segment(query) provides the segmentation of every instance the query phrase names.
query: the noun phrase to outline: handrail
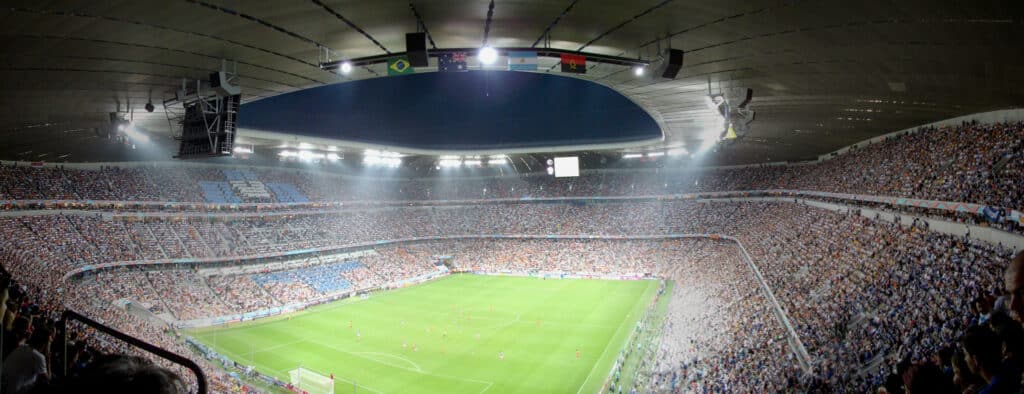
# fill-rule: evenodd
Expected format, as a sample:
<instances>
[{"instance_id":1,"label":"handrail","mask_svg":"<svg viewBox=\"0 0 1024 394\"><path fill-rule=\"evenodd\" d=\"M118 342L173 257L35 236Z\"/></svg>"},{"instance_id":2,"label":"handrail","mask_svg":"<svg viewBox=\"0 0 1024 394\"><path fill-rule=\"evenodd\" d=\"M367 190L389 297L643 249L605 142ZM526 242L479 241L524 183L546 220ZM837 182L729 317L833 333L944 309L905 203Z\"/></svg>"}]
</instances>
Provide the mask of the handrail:
<instances>
[{"instance_id":1,"label":"handrail","mask_svg":"<svg viewBox=\"0 0 1024 394\"><path fill-rule=\"evenodd\" d=\"M151 344L119 331L89 318L70 309L65 309L61 316L59 323L61 329L67 336L67 322L70 320L76 320L106 334L172 362L184 366L193 372L197 378L198 394L204 394L208 393L206 377L200 366L190 359ZM67 370L67 338L65 338L64 363L65 370Z\"/></svg>"},{"instance_id":2,"label":"handrail","mask_svg":"<svg viewBox=\"0 0 1024 394\"><path fill-rule=\"evenodd\" d=\"M954 213L967 213L983 217L985 207L1006 210L1013 220L1024 222L1024 213L1011 207L990 206L980 203L934 200L894 196L826 192L822 191L793 189L752 189L709 192L698 192L620 196L525 197L440 200L388 200L326 201L299 203L225 203L93 200L0 200L0 207L7 207L7 212L16 211L28 212L61 209L89 211L94 210L128 211L117 213L110 212L112 216L138 217L157 217L262 216L268 214L267 210L282 210L268 213L272 215L320 214L325 210L343 210L420 206L424 207L511 203L541 203L578 201L621 202L680 200L695 200L709 198L754 196L779 196L832 198L861 203L884 204L898 207L934 209ZM134 209L153 210L143 212Z\"/></svg>"},{"instance_id":3,"label":"handrail","mask_svg":"<svg viewBox=\"0 0 1024 394\"><path fill-rule=\"evenodd\" d=\"M743 244L739 239L729 236L723 236L723 238L733 241L741 252L744 259L753 273L760 286L765 293L774 310L779 321L785 329L789 338L791 347L805 373L809 375L813 374L813 367L811 358L799 336L789 320L786 309L781 306L757 265L751 257Z\"/></svg>"}]
</instances>

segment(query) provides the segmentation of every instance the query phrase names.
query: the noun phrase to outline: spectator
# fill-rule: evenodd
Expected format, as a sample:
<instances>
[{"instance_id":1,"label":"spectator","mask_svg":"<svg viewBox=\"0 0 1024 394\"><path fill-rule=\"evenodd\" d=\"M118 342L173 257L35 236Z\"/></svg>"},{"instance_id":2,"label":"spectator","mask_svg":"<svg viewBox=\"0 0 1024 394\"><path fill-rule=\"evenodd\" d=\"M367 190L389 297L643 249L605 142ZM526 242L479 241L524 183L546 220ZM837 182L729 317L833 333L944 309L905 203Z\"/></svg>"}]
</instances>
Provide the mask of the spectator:
<instances>
[{"instance_id":1,"label":"spectator","mask_svg":"<svg viewBox=\"0 0 1024 394\"><path fill-rule=\"evenodd\" d=\"M30 393L35 387L45 385L50 378L48 360L50 352L50 346L53 339L53 331L47 327L39 327L34 330L28 342L17 347L5 360L2 369L2 386L4 392L14 394Z\"/></svg>"},{"instance_id":2,"label":"spectator","mask_svg":"<svg viewBox=\"0 0 1024 394\"><path fill-rule=\"evenodd\" d=\"M131 394L138 393L169 394L185 394L189 392L186 385L178 375L171 371L155 365L140 357L121 355L110 355L96 360L83 369L80 375L54 385L53 393L73 391L91 393Z\"/></svg>"},{"instance_id":3,"label":"spectator","mask_svg":"<svg viewBox=\"0 0 1024 394\"><path fill-rule=\"evenodd\" d=\"M1016 393L1020 385L1020 371L1007 370L1002 361L1002 346L998 336L988 328L984 326L975 326L970 329L961 340L967 364L971 371L979 375L984 380L985 385L978 393L985 394Z\"/></svg>"},{"instance_id":4,"label":"spectator","mask_svg":"<svg viewBox=\"0 0 1024 394\"><path fill-rule=\"evenodd\" d=\"M17 348L25 344L31 334L31 321L25 317L18 317L14 319L10 330L6 330L3 337L5 340L3 346L3 359L6 360L7 356Z\"/></svg>"},{"instance_id":5,"label":"spectator","mask_svg":"<svg viewBox=\"0 0 1024 394\"><path fill-rule=\"evenodd\" d=\"M1010 298L1009 307L1011 316L1019 322L1024 323L1024 293L1024 251L1018 253L1011 263L1004 276L1005 282L1005 289Z\"/></svg>"},{"instance_id":6,"label":"spectator","mask_svg":"<svg viewBox=\"0 0 1024 394\"><path fill-rule=\"evenodd\" d=\"M936 365L929 363L922 363L911 366L904 374L904 385L906 394L952 394L956 393L953 383Z\"/></svg>"}]
</instances>

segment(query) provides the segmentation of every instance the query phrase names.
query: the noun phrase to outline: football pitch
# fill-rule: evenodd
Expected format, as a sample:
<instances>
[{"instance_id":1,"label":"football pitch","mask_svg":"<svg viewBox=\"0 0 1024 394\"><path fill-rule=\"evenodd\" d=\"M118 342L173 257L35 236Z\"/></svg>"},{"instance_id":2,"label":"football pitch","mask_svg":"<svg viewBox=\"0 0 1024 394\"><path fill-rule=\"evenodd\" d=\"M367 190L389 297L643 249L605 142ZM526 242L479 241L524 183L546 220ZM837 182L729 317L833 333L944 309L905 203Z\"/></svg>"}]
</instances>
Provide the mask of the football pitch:
<instances>
[{"instance_id":1,"label":"football pitch","mask_svg":"<svg viewBox=\"0 0 1024 394\"><path fill-rule=\"evenodd\" d=\"M657 292L659 282L651 280L628 281L507 277L461 274L410 287L322 305L283 317L191 332L192 336L239 363L255 366L257 370L288 383L288 372L300 367L324 375L335 375L335 393L598 393L637 322Z\"/></svg>"}]
</instances>

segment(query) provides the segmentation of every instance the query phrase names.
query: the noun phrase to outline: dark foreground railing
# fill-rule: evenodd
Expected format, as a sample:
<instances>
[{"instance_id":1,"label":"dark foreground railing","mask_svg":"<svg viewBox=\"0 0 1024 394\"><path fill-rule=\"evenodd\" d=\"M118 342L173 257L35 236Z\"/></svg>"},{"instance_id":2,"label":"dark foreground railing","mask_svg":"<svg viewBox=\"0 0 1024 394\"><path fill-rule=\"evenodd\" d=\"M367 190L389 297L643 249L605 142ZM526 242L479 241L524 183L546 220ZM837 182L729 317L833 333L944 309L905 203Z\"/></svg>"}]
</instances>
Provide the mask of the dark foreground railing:
<instances>
[{"instance_id":1,"label":"dark foreground railing","mask_svg":"<svg viewBox=\"0 0 1024 394\"><path fill-rule=\"evenodd\" d=\"M91 327L108 335L174 363L185 367L194 373L198 387L198 394L207 394L207 384L206 377L198 364L187 358L151 344L114 329L80 314L71 310L66 309L62 314L61 319L59 324L63 332L67 335L67 324L71 319ZM67 352L65 348L64 357L64 365L66 371L67 369Z\"/></svg>"}]
</instances>

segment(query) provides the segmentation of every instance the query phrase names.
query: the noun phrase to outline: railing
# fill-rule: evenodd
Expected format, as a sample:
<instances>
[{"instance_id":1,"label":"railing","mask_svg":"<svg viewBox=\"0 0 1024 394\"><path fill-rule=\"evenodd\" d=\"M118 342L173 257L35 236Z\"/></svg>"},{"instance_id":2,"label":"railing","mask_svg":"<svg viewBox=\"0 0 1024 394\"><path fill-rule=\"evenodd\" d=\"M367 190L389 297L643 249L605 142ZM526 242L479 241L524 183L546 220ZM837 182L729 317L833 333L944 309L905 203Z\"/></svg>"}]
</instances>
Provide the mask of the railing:
<instances>
[{"instance_id":1,"label":"railing","mask_svg":"<svg viewBox=\"0 0 1024 394\"><path fill-rule=\"evenodd\" d=\"M67 322L74 320L91 327L96 330L139 348L171 362L182 366L188 369L194 373L198 387L197 394L205 394L208 392L206 376L197 363L187 358L171 352L136 338L105 325L80 314L67 308L62 314L59 324L63 332L67 335ZM69 366L67 358L68 352L66 345L69 341L65 337L64 361L63 359L64 370L67 371Z\"/></svg>"},{"instance_id":2,"label":"railing","mask_svg":"<svg viewBox=\"0 0 1024 394\"><path fill-rule=\"evenodd\" d=\"M785 329L792 349L801 367L805 373L809 375L813 374L813 369L810 357L798 334L792 326L785 309L781 305L776 298L771 288L767 283L757 265L750 256L742 242L735 238L726 236L724 238L735 242L737 247L741 251L745 261L754 274L760 286L769 300L778 319Z\"/></svg>"},{"instance_id":3,"label":"railing","mask_svg":"<svg viewBox=\"0 0 1024 394\"><path fill-rule=\"evenodd\" d=\"M489 198L450 200L327 201L298 203L214 203L192 202L139 201L75 200L0 200L0 209L13 210L40 210L61 209L84 210L142 210L151 212L129 212L124 216L153 217L165 216L170 217L209 216L213 212L228 216L242 216L265 215L267 210L277 210L288 209L290 214L321 214L324 209L349 210L357 208L364 209L374 207L439 206L509 203L540 203L578 201L611 202L678 200L737 197L768 196L824 198L838 199L854 203L882 204L903 208L921 208L954 213L967 213L984 217L985 204L900 197L827 192L808 190L766 189L643 195L633 196L594 196ZM1024 224L1024 213L1011 207L1003 207L1007 213L1007 219Z\"/></svg>"}]
</instances>

